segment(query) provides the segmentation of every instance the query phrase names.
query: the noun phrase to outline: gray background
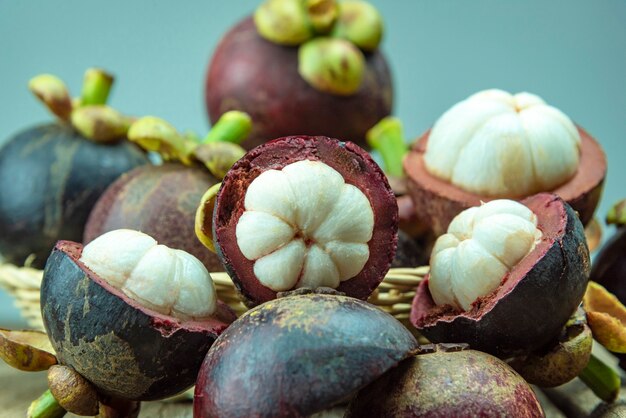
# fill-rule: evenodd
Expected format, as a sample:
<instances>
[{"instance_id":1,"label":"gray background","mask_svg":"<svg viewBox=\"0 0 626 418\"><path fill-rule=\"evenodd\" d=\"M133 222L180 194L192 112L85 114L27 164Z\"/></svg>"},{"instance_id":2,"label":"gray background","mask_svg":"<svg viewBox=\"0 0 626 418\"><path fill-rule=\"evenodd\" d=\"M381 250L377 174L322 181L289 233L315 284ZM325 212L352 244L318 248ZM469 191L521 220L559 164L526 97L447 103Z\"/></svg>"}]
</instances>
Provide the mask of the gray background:
<instances>
[{"instance_id":1,"label":"gray background","mask_svg":"<svg viewBox=\"0 0 626 418\"><path fill-rule=\"evenodd\" d=\"M535 93L562 110L599 140L608 155L609 168L604 197L598 213L604 214L612 201L626 196L626 29L626 0L591 1L587 0L531 1L493 0L373 0L385 18L386 32L383 46L392 67L396 90L394 113L402 119L408 136L417 136L451 105L479 90L495 87L515 92L526 91ZM81 0L37 1L0 1L0 141L36 122L52 120L26 90L29 77L45 71L64 78L74 95L79 93L83 70L90 66L101 66L115 73L117 78L110 103L126 113L140 115L151 114L163 117L182 130L190 129L204 135L208 127L203 101L203 77L211 53L222 34L258 4L256 0L219 1L211 0L198 1L114 0L99 2ZM0 326L22 326L9 298L0 293Z\"/></svg>"}]
</instances>

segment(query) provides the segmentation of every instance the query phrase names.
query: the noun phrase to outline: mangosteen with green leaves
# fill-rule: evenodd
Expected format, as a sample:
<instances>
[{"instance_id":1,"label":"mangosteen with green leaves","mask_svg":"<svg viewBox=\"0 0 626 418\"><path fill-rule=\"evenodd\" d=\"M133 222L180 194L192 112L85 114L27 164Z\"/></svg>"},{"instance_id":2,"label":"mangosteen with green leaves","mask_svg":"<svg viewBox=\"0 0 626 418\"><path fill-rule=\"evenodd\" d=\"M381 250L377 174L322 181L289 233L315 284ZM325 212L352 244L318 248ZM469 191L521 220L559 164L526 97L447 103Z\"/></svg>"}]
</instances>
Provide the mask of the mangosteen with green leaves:
<instances>
[{"instance_id":1,"label":"mangosteen with green leaves","mask_svg":"<svg viewBox=\"0 0 626 418\"><path fill-rule=\"evenodd\" d=\"M41 269L57 240L64 239L78 241L82 239L83 229L90 211L104 190L123 173L148 162L146 155L138 146L124 140L132 119L105 105L114 77L99 69L89 69L86 73L81 97L73 100L63 82L55 76L46 74L35 77L29 82L29 89L59 118L55 122L28 128L9 139L0 150L0 252L6 261L20 265L26 263Z\"/></svg>"}]
</instances>

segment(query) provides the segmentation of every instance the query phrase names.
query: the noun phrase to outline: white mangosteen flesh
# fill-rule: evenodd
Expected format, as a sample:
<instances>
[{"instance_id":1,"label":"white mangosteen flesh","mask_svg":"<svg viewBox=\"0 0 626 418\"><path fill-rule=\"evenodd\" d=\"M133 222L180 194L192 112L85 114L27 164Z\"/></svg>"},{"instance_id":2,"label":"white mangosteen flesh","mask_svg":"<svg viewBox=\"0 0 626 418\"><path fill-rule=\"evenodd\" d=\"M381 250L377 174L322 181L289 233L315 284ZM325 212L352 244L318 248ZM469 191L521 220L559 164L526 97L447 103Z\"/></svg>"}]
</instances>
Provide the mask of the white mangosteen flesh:
<instances>
[{"instance_id":1,"label":"white mangosteen flesh","mask_svg":"<svg viewBox=\"0 0 626 418\"><path fill-rule=\"evenodd\" d=\"M184 320L200 320L208 318L215 312L217 305L216 291L209 273L205 267L198 259L182 250L172 249L159 244L149 235L134 230L120 229L103 234L84 247L80 260L89 269L112 286L120 290L127 296L141 305L156 312Z\"/></svg>"},{"instance_id":2,"label":"white mangosteen flesh","mask_svg":"<svg viewBox=\"0 0 626 418\"><path fill-rule=\"evenodd\" d=\"M442 115L431 130L424 158L426 168L430 174L452 183L465 191L491 197L519 197L552 190L572 178L576 172L579 162L581 137L574 123L561 111L547 104L538 96L524 92L513 95L507 92L493 89L479 92L456 104Z\"/></svg>"},{"instance_id":3,"label":"white mangosteen flesh","mask_svg":"<svg viewBox=\"0 0 626 418\"><path fill-rule=\"evenodd\" d=\"M533 250L542 237L542 233L537 227L537 217L529 208L515 201L502 199L491 201L480 206L467 209L455 217L449 226L447 233L438 238L431 253L430 264L429 289L434 301L438 305L449 305L467 312L477 299L488 295L500 286L505 275L513 269L515 265Z\"/></svg>"},{"instance_id":4,"label":"white mangosteen flesh","mask_svg":"<svg viewBox=\"0 0 626 418\"><path fill-rule=\"evenodd\" d=\"M249 260L254 261L253 272L263 286L278 292L303 287L326 287L337 288L341 282L356 276L363 268L369 258L369 247L367 243L371 240L374 227L374 216L372 207L366 195L356 187L346 183L340 173L323 162L303 160L289 164L282 169L265 171L252 181L246 192L244 204L245 210L239 219L236 228L237 243L242 254Z\"/></svg>"}]
</instances>

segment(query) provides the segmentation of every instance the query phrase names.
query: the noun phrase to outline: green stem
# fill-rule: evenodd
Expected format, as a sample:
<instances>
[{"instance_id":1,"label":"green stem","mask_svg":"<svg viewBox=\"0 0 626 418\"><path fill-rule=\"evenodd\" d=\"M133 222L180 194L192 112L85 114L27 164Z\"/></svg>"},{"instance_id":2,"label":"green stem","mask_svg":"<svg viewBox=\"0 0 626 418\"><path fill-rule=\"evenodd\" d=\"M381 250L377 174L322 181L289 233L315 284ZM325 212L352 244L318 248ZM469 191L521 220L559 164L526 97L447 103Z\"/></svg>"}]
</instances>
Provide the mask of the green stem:
<instances>
[{"instance_id":1,"label":"green stem","mask_svg":"<svg viewBox=\"0 0 626 418\"><path fill-rule=\"evenodd\" d=\"M611 402L615 400L619 394L621 382L619 374L612 368L593 354L592 353L589 362L586 368L580 373L579 378L602 400L606 402Z\"/></svg>"},{"instance_id":2,"label":"green stem","mask_svg":"<svg viewBox=\"0 0 626 418\"><path fill-rule=\"evenodd\" d=\"M236 111L229 111L224 113L212 128L202 142L207 143L220 141L225 142L230 142L238 144L248 136L252 129L252 122L250 116L244 112Z\"/></svg>"},{"instance_id":3,"label":"green stem","mask_svg":"<svg viewBox=\"0 0 626 418\"><path fill-rule=\"evenodd\" d=\"M32 402L28 410L27 415L28 418L62 418L68 412L62 408L52 394L50 390L46 390L39 398Z\"/></svg>"},{"instance_id":4,"label":"green stem","mask_svg":"<svg viewBox=\"0 0 626 418\"><path fill-rule=\"evenodd\" d=\"M622 226L626 225L626 199L620 201L612 206L607 215L606 220L607 224L613 224L617 226Z\"/></svg>"},{"instance_id":5,"label":"green stem","mask_svg":"<svg viewBox=\"0 0 626 418\"><path fill-rule=\"evenodd\" d=\"M101 69L95 68L90 68L85 72L81 95L81 106L90 105L102 105L106 104L114 78L112 75Z\"/></svg>"},{"instance_id":6,"label":"green stem","mask_svg":"<svg viewBox=\"0 0 626 418\"><path fill-rule=\"evenodd\" d=\"M402 124L398 118L392 117L386 117L379 122L367 132L366 137L367 142L372 148L380 153L383 159L384 167L384 171L390 175L396 177L400 177L404 176L402 163L404 158L408 151L408 147L404 140Z\"/></svg>"}]
</instances>

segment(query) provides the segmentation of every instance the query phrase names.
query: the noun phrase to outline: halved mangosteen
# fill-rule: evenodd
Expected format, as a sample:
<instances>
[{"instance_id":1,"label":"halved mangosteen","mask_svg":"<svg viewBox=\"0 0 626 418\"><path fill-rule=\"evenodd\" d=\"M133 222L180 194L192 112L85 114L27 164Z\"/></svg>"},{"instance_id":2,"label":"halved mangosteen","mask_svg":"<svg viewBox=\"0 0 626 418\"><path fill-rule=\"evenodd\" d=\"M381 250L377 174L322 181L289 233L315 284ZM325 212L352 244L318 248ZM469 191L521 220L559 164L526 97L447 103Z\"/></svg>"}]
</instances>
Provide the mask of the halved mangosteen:
<instances>
[{"instance_id":1,"label":"halved mangosteen","mask_svg":"<svg viewBox=\"0 0 626 418\"><path fill-rule=\"evenodd\" d=\"M557 195L537 194L518 203L510 200L495 200L462 212L451 223L447 233L438 238L431 256L431 272L418 288L412 306L411 321L431 342L465 342L475 349L501 356L507 356L528 353L542 348L558 339L561 330L580 303L587 285L590 267L589 256L582 225L573 209Z\"/></svg>"},{"instance_id":2,"label":"halved mangosteen","mask_svg":"<svg viewBox=\"0 0 626 418\"><path fill-rule=\"evenodd\" d=\"M61 363L70 366L87 379L102 393L127 400L152 400L171 396L193 385L203 358L216 337L236 318L233 312L224 304L218 301L212 281L206 269L199 260L185 252L158 245L151 236L130 230L117 230L103 235L85 247L78 243L60 241L53 250L45 269L41 289L42 315L48 335Z\"/></svg>"},{"instance_id":3,"label":"halved mangosteen","mask_svg":"<svg viewBox=\"0 0 626 418\"><path fill-rule=\"evenodd\" d=\"M251 306L275 298L277 293L304 287L330 287L360 299L366 299L383 279L394 257L397 243L398 210L396 200L384 174L367 152L352 143L324 137L293 136L278 139L257 147L237 162L225 177L217 197L213 217L213 231L217 252L239 291ZM212 229L206 221L201 228L206 233Z\"/></svg>"},{"instance_id":4,"label":"halved mangosteen","mask_svg":"<svg viewBox=\"0 0 626 418\"><path fill-rule=\"evenodd\" d=\"M374 380L406 358L419 347L416 340L408 330L391 315L364 301L336 294L324 294L296 291L304 294L292 294L260 305L244 314L218 338L206 357L197 380L194 399L194 418L225 417L306 417L348 399L358 390Z\"/></svg>"},{"instance_id":5,"label":"halved mangosteen","mask_svg":"<svg viewBox=\"0 0 626 418\"><path fill-rule=\"evenodd\" d=\"M434 126L420 138L404 161L404 167L408 180L408 189L414 201L417 213L421 220L432 227L437 235L443 233L454 217L463 210L489 200L500 198L522 199L538 192L549 192L559 195L575 209L585 225L589 222L599 201L606 172L606 158L598 143L584 130L573 123L565 114L544 102L540 97L527 93L512 94L499 90L487 90L475 94L454 106L441 116Z\"/></svg>"}]
</instances>

